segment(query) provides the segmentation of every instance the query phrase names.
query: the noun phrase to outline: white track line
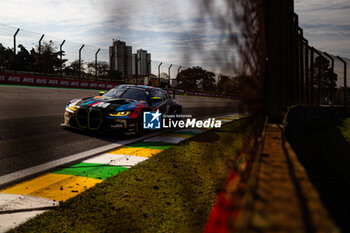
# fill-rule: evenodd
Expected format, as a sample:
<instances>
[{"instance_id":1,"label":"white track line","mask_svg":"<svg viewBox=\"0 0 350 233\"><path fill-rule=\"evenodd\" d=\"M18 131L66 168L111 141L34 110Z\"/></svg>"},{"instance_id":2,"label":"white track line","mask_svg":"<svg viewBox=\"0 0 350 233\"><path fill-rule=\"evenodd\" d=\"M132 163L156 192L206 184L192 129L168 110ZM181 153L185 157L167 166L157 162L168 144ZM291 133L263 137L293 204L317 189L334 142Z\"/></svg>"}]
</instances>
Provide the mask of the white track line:
<instances>
[{"instance_id":1,"label":"white track line","mask_svg":"<svg viewBox=\"0 0 350 233\"><path fill-rule=\"evenodd\" d=\"M146 142L157 142L172 143L177 144L184 140L188 139L187 138L177 137L160 136L156 136L149 139L143 141Z\"/></svg>"},{"instance_id":2,"label":"white track line","mask_svg":"<svg viewBox=\"0 0 350 233\"><path fill-rule=\"evenodd\" d=\"M12 210L24 209L33 208L50 207L58 205L59 203L55 201L44 198L42 198L34 196L27 195L11 194L0 193L0 214L2 210L3 211ZM29 202L32 204L28 205L28 203Z\"/></svg>"},{"instance_id":3,"label":"white track line","mask_svg":"<svg viewBox=\"0 0 350 233\"><path fill-rule=\"evenodd\" d=\"M116 166L120 166L129 168L135 165L148 159L147 157L143 157L128 155L117 154L105 153L106 154L99 155L90 159L85 160L82 162L87 163L106 164Z\"/></svg>"},{"instance_id":4,"label":"white track line","mask_svg":"<svg viewBox=\"0 0 350 233\"><path fill-rule=\"evenodd\" d=\"M27 195L5 194L0 193L0 213L2 211L13 210L34 209L36 208L51 207L57 206L59 203L52 200ZM19 225L20 224L25 222L39 214L43 213L46 210L35 210L33 211L27 211L15 213L1 214L0 215L0 232L5 232Z\"/></svg>"},{"instance_id":5,"label":"white track line","mask_svg":"<svg viewBox=\"0 0 350 233\"><path fill-rule=\"evenodd\" d=\"M45 212L45 210L39 210L41 211L36 211L26 212L16 213L6 214L0 215L0 233L6 232L13 228L14 228L24 223L30 219L35 217L36 216Z\"/></svg>"},{"instance_id":6,"label":"white track line","mask_svg":"<svg viewBox=\"0 0 350 233\"><path fill-rule=\"evenodd\" d=\"M206 129L197 129L193 128L195 129L179 129L174 131L175 133L188 132L197 133L199 134L204 132L208 130Z\"/></svg>"},{"instance_id":7,"label":"white track line","mask_svg":"<svg viewBox=\"0 0 350 233\"><path fill-rule=\"evenodd\" d=\"M130 139L121 141L120 142L111 144L90 150L83 152L71 155L57 160L52 161L22 170L5 175L0 177L0 186L25 178L29 176L49 170L56 167L64 165L69 163L87 158L97 154L99 154L121 147L125 145L144 140L167 132L167 131L158 132L149 134L139 138Z\"/></svg>"}]
</instances>

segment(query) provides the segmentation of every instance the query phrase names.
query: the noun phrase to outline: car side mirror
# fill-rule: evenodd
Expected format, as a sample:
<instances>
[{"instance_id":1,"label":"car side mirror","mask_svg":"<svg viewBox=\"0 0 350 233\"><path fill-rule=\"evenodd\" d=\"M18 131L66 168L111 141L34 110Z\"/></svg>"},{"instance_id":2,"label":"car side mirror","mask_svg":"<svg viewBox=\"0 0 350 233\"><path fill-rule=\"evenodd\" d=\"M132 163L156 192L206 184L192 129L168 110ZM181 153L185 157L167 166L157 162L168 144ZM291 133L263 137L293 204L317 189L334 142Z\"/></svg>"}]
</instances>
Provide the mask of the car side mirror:
<instances>
[{"instance_id":1,"label":"car side mirror","mask_svg":"<svg viewBox=\"0 0 350 233\"><path fill-rule=\"evenodd\" d=\"M106 92L103 91L99 92L99 96L103 96L105 93Z\"/></svg>"},{"instance_id":2,"label":"car side mirror","mask_svg":"<svg viewBox=\"0 0 350 233\"><path fill-rule=\"evenodd\" d=\"M162 100L162 98L160 97L152 97L151 100L153 102L161 102Z\"/></svg>"}]
</instances>

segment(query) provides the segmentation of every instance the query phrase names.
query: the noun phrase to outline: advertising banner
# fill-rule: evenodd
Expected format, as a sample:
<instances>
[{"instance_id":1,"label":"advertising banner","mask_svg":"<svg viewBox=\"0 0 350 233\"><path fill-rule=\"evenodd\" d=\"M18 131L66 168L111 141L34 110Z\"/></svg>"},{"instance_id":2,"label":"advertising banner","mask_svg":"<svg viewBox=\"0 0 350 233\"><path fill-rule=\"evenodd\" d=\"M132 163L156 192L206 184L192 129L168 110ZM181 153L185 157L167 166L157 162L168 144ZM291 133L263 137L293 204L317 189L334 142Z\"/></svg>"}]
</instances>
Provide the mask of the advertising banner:
<instances>
[{"instance_id":1,"label":"advertising banner","mask_svg":"<svg viewBox=\"0 0 350 233\"><path fill-rule=\"evenodd\" d=\"M0 84L19 85L36 86L55 87L72 88L95 89L107 90L119 85L118 83L96 82L92 81L80 80L73 80L57 78L42 77L29 75L16 74L0 73Z\"/></svg>"}]
</instances>

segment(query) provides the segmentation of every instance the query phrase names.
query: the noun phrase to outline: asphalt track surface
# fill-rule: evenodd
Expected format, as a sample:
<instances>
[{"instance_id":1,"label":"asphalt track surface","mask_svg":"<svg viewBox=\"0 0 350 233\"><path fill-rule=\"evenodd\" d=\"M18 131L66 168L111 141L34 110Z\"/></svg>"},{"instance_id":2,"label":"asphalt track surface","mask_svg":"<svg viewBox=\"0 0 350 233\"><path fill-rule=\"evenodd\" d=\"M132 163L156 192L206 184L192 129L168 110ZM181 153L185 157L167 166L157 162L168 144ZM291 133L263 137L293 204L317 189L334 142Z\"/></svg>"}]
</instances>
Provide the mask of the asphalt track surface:
<instances>
[{"instance_id":1,"label":"asphalt track surface","mask_svg":"<svg viewBox=\"0 0 350 233\"><path fill-rule=\"evenodd\" d=\"M89 90L66 89L10 86L0 86L0 176L65 157L77 153L82 152L123 140L134 136L110 135L104 135L94 134L82 131L70 130L63 130L59 124L63 122L63 115L66 103L72 99L98 95L98 91ZM182 96L176 96L176 100L183 105L183 114L190 114L194 117L212 117L237 112L238 106L238 102L229 99L206 97Z\"/></svg>"}]
</instances>

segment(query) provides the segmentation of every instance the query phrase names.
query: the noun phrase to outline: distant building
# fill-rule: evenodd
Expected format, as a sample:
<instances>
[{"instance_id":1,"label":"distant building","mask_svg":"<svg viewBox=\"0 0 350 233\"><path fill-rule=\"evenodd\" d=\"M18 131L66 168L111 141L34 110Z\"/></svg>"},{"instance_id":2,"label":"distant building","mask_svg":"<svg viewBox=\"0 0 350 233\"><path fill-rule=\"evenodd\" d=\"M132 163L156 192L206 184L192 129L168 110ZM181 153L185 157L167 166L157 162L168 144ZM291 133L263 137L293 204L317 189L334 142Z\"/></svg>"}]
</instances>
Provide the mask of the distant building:
<instances>
[{"instance_id":1,"label":"distant building","mask_svg":"<svg viewBox=\"0 0 350 233\"><path fill-rule=\"evenodd\" d=\"M139 49L138 51L137 49L137 53L132 55L132 74L135 75L146 75L151 74L151 54L146 52L148 51L146 50Z\"/></svg>"},{"instance_id":2,"label":"distant building","mask_svg":"<svg viewBox=\"0 0 350 233\"><path fill-rule=\"evenodd\" d=\"M130 78L134 75L147 75L151 74L151 54L146 52L148 50L138 49L136 54L132 54L132 46L127 46L125 42L120 40L113 40L113 45L109 47L109 51L110 65L111 70L117 70L122 72L122 78Z\"/></svg>"},{"instance_id":3,"label":"distant building","mask_svg":"<svg viewBox=\"0 0 350 233\"><path fill-rule=\"evenodd\" d=\"M132 75L132 46L126 46L126 56L125 60L126 58L125 71L125 76L127 77L131 77Z\"/></svg>"},{"instance_id":4,"label":"distant building","mask_svg":"<svg viewBox=\"0 0 350 233\"><path fill-rule=\"evenodd\" d=\"M109 47L109 51L110 65L111 70L118 70L122 73L122 77L130 77L132 74L132 47L130 46L126 46L126 42L118 40L114 41L113 39L113 45Z\"/></svg>"}]
</instances>

